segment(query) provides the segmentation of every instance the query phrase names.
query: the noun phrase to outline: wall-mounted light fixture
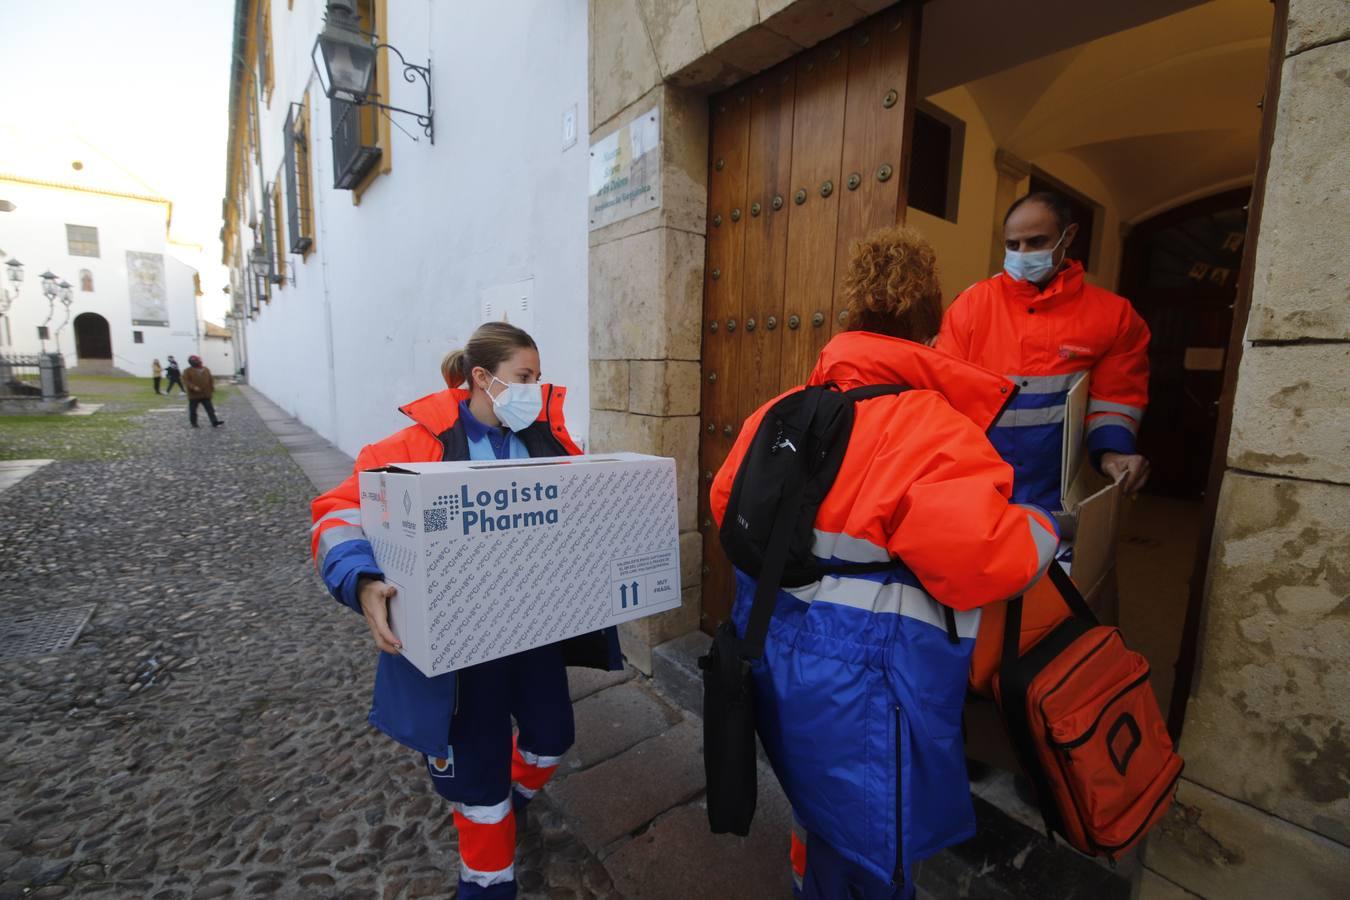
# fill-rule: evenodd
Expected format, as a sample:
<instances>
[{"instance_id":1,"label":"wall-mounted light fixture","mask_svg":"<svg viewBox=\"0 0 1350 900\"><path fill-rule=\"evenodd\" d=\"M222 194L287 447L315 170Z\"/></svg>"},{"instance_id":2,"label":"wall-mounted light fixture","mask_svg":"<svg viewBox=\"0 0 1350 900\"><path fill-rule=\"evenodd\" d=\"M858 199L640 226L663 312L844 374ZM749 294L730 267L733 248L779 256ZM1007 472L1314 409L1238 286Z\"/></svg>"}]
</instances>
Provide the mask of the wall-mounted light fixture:
<instances>
[{"instance_id":1,"label":"wall-mounted light fixture","mask_svg":"<svg viewBox=\"0 0 1350 900\"><path fill-rule=\"evenodd\" d=\"M6 263L7 285L0 286L0 315L6 314L21 290L24 277L24 266L17 258L11 258Z\"/></svg>"},{"instance_id":2,"label":"wall-mounted light fixture","mask_svg":"<svg viewBox=\"0 0 1350 900\"><path fill-rule=\"evenodd\" d=\"M61 325L57 327L54 337L57 353L61 353L60 344L60 335L70 320L70 309L73 302L73 286L64 280L57 285L58 291L58 298L65 308L65 318Z\"/></svg>"},{"instance_id":3,"label":"wall-mounted light fixture","mask_svg":"<svg viewBox=\"0 0 1350 900\"><path fill-rule=\"evenodd\" d=\"M376 43L376 35L362 31L352 0L329 0L323 29L317 37L311 56L318 78L326 97L358 105L365 105L413 116L434 145L433 108L429 60L425 67L407 62L401 52L388 43ZM378 102L379 95L371 91L375 70L376 56L378 49L386 49L396 55L403 66L403 79L412 84L419 78L423 81L427 94L426 113L421 113Z\"/></svg>"},{"instance_id":4,"label":"wall-mounted light fixture","mask_svg":"<svg viewBox=\"0 0 1350 900\"><path fill-rule=\"evenodd\" d=\"M11 307L18 297L21 290L24 277L24 266L17 258L10 258L6 263L7 283L0 286L0 346L8 345L10 341L10 332L8 314Z\"/></svg>"},{"instance_id":5,"label":"wall-mounted light fixture","mask_svg":"<svg viewBox=\"0 0 1350 900\"><path fill-rule=\"evenodd\" d=\"M60 294L59 277L49 270L41 274L41 288L43 295L49 300L49 315L42 325L38 326L39 338L42 343L42 352L46 353L45 342L49 336L49 326L54 314L54 302Z\"/></svg>"}]
</instances>

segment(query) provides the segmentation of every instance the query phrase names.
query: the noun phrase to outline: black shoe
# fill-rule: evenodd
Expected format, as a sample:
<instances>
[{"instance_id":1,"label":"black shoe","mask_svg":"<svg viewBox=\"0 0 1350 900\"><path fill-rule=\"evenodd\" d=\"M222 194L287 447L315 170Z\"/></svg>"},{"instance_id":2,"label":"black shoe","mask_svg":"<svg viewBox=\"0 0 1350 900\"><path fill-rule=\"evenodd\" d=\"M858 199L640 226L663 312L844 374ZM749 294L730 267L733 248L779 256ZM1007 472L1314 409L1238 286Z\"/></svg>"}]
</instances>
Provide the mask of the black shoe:
<instances>
[{"instance_id":1,"label":"black shoe","mask_svg":"<svg viewBox=\"0 0 1350 900\"><path fill-rule=\"evenodd\" d=\"M223 420L219 420L212 423L212 427L219 427L225 424Z\"/></svg>"},{"instance_id":2,"label":"black shoe","mask_svg":"<svg viewBox=\"0 0 1350 900\"><path fill-rule=\"evenodd\" d=\"M190 427L194 428L195 429L199 427L197 423L190 423Z\"/></svg>"}]
</instances>

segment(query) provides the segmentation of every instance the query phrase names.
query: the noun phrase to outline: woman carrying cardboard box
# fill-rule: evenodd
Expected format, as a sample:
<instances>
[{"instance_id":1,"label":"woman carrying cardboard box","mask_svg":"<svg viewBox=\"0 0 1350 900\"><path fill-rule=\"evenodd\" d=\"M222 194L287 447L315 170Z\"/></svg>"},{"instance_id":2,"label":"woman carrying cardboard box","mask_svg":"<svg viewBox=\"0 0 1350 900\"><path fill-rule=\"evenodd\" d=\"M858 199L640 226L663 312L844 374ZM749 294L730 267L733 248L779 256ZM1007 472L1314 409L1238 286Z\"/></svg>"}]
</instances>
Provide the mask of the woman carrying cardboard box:
<instances>
[{"instance_id":1,"label":"woman carrying cardboard box","mask_svg":"<svg viewBox=\"0 0 1350 900\"><path fill-rule=\"evenodd\" d=\"M540 382L540 356L534 340L522 329L495 321L477 329L464 348L446 355L441 367L447 388L400 408L415 424L361 450L351 477L313 502L312 550L318 570L333 596L365 618L380 655L369 722L392 738L423 755L435 790L453 804L461 857L460 899L514 897L515 816L547 781L575 736L565 665L618 670L623 664L613 627L428 679L399 654L401 644L389 625L388 604L396 590L384 581L360 522L358 472L380 466L408 462L509 459L580 454L562 422L564 388ZM513 716L520 732L513 739Z\"/></svg>"}]
</instances>

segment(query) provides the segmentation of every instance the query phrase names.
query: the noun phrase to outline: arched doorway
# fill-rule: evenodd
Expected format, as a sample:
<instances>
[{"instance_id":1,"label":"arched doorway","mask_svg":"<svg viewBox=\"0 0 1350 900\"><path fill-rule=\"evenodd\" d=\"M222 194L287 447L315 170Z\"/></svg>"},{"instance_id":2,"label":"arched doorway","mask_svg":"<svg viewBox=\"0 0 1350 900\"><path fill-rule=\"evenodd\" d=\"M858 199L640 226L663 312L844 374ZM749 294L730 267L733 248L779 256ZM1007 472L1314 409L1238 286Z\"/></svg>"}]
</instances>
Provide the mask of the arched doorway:
<instances>
[{"instance_id":1,"label":"arched doorway","mask_svg":"<svg viewBox=\"0 0 1350 900\"><path fill-rule=\"evenodd\" d=\"M95 359L112 360L112 354L110 330L107 320L100 315L93 313L82 313L73 320L76 348L76 356L80 359Z\"/></svg>"},{"instance_id":2,"label":"arched doorway","mask_svg":"<svg viewBox=\"0 0 1350 900\"><path fill-rule=\"evenodd\" d=\"M1125 240L1119 291L1131 300L1151 329L1149 419L1152 426L1141 431L1141 449L1155 468L1149 491L1183 499L1199 499L1205 490L1217 424L1227 342L1231 329L1246 223L1250 187L1225 192L1171 209L1134 226Z\"/></svg>"}]
</instances>

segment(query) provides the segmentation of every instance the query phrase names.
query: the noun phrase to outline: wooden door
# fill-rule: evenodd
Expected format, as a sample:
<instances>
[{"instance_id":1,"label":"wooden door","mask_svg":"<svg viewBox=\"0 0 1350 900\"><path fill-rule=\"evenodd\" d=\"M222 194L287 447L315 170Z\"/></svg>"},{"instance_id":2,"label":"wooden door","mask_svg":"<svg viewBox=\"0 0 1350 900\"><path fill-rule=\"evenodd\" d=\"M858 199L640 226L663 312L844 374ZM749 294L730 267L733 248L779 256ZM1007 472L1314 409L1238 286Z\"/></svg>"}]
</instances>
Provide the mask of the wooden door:
<instances>
[{"instance_id":1,"label":"wooden door","mask_svg":"<svg viewBox=\"0 0 1350 900\"><path fill-rule=\"evenodd\" d=\"M1243 188L1195 201L1167 211L1133 227L1125 243L1118 289L1132 302L1151 330L1149 400L1146 423L1140 434L1140 450L1153 464L1147 492L1185 499L1200 499L1205 491L1218 422L1227 339L1232 327L1238 276L1244 246L1250 189Z\"/></svg>"},{"instance_id":2,"label":"wooden door","mask_svg":"<svg viewBox=\"0 0 1350 900\"><path fill-rule=\"evenodd\" d=\"M708 486L728 453L744 419L767 400L806 380L823 345L846 324L840 286L851 242L875 229L903 220L914 75L919 32L919 5L895 7L711 99L708 218L703 321L700 520L704 552L702 627L709 633L728 616L734 593L732 573L721 548L708 503Z\"/></svg>"}]
</instances>

